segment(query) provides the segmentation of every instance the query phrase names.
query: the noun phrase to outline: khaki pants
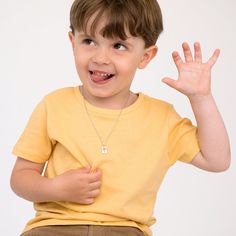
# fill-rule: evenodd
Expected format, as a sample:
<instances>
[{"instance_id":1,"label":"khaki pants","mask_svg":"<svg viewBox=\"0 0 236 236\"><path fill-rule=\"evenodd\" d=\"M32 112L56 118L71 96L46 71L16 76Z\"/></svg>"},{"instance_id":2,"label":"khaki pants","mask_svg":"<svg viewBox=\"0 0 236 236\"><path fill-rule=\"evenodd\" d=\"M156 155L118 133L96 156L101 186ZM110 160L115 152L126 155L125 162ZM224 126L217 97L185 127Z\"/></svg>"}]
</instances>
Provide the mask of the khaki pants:
<instances>
[{"instance_id":1,"label":"khaki pants","mask_svg":"<svg viewBox=\"0 0 236 236\"><path fill-rule=\"evenodd\" d=\"M25 232L25 233L21 234L21 236L144 236L143 232L137 228L133 227L119 226L105 226L85 225L72 225L68 226L50 226L38 227Z\"/></svg>"}]
</instances>

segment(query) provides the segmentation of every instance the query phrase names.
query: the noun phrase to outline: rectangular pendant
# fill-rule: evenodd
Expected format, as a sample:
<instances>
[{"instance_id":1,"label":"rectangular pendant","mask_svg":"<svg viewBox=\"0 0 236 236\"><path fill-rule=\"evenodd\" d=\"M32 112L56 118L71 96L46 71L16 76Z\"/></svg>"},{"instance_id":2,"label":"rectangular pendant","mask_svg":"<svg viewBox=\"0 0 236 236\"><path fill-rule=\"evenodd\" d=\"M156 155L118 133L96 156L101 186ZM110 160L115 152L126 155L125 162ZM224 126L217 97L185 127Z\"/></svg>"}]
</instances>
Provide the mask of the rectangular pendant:
<instances>
[{"instance_id":1,"label":"rectangular pendant","mask_svg":"<svg viewBox=\"0 0 236 236\"><path fill-rule=\"evenodd\" d=\"M102 145L101 148L101 153L103 154L107 154L108 152L108 147L106 145Z\"/></svg>"}]
</instances>

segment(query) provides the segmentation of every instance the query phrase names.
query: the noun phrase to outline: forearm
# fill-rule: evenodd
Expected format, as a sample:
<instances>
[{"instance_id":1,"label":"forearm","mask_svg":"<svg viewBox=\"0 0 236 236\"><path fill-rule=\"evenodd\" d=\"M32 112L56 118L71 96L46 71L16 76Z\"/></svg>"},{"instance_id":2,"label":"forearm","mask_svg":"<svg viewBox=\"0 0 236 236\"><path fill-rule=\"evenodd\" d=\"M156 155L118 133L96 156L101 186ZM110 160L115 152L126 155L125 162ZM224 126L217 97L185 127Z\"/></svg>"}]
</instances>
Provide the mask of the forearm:
<instances>
[{"instance_id":1,"label":"forearm","mask_svg":"<svg viewBox=\"0 0 236 236\"><path fill-rule=\"evenodd\" d=\"M53 180L42 176L36 171L34 170L29 170L25 169L27 170L21 170L14 173L11 178L11 186L14 192L19 196L27 200L34 202L45 202L54 201L58 200L57 192L53 185Z\"/></svg>"},{"instance_id":2,"label":"forearm","mask_svg":"<svg viewBox=\"0 0 236 236\"><path fill-rule=\"evenodd\" d=\"M201 152L205 160L213 166L213 168L220 168L227 169L230 163L230 146L228 137L226 129L222 118L217 108L216 104L212 95L190 98L190 102L196 119L198 130L198 136Z\"/></svg>"},{"instance_id":3,"label":"forearm","mask_svg":"<svg viewBox=\"0 0 236 236\"><path fill-rule=\"evenodd\" d=\"M20 157L18 157L12 172L11 181L11 187L14 192L19 196L27 200L34 202L41 202L64 201L74 202L76 203L88 205L93 203L95 198L99 195L100 191L101 181L101 177L102 173L100 169L93 173L91 173L91 168L89 167L82 168L69 170L59 175L54 178L49 178L41 176L41 172L42 173L46 163L41 164L29 161Z\"/></svg>"}]
</instances>

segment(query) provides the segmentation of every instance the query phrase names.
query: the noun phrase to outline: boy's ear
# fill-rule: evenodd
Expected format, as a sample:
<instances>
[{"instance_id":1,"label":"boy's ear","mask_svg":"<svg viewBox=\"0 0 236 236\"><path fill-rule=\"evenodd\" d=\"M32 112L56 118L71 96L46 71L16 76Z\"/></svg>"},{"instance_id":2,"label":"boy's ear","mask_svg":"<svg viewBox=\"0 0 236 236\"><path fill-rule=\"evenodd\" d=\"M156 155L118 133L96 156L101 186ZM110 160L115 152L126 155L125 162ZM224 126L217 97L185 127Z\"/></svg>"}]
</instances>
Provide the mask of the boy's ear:
<instances>
[{"instance_id":1,"label":"boy's ear","mask_svg":"<svg viewBox=\"0 0 236 236\"><path fill-rule=\"evenodd\" d=\"M156 55L158 51L158 47L155 45L151 46L150 47L145 49L143 56L139 64L138 68L140 69L144 69L149 63Z\"/></svg>"},{"instance_id":2,"label":"boy's ear","mask_svg":"<svg viewBox=\"0 0 236 236\"><path fill-rule=\"evenodd\" d=\"M74 50L75 42L75 38L74 34L70 31L68 33L69 38L71 42L72 47Z\"/></svg>"}]
</instances>

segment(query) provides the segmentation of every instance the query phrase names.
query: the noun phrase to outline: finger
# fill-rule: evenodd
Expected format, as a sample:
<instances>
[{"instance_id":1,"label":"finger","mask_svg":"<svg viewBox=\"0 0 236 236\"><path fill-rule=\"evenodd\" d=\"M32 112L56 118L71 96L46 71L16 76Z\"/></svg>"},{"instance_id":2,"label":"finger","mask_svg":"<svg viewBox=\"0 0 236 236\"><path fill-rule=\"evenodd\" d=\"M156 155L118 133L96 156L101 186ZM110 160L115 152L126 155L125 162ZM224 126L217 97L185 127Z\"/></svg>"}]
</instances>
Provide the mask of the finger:
<instances>
[{"instance_id":1,"label":"finger","mask_svg":"<svg viewBox=\"0 0 236 236\"><path fill-rule=\"evenodd\" d=\"M87 166L88 167L84 167L77 170L81 173L90 173L91 167Z\"/></svg>"},{"instance_id":2,"label":"finger","mask_svg":"<svg viewBox=\"0 0 236 236\"><path fill-rule=\"evenodd\" d=\"M219 57L220 53L220 49L216 49L211 57L207 62L207 64L211 65L209 66L211 67L215 64Z\"/></svg>"},{"instance_id":3,"label":"finger","mask_svg":"<svg viewBox=\"0 0 236 236\"><path fill-rule=\"evenodd\" d=\"M89 198L85 200L83 204L88 205L93 204L95 202L94 198Z\"/></svg>"},{"instance_id":4,"label":"finger","mask_svg":"<svg viewBox=\"0 0 236 236\"><path fill-rule=\"evenodd\" d=\"M100 194L100 190L98 189L96 190L90 191L88 194L89 199L90 198L95 198L96 197Z\"/></svg>"},{"instance_id":5,"label":"finger","mask_svg":"<svg viewBox=\"0 0 236 236\"><path fill-rule=\"evenodd\" d=\"M91 183L96 182L101 180L102 175L102 171L99 169L98 168L97 172L91 173L89 175L89 182Z\"/></svg>"},{"instance_id":6,"label":"finger","mask_svg":"<svg viewBox=\"0 0 236 236\"><path fill-rule=\"evenodd\" d=\"M97 190L95 189L100 189L101 185L101 181L97 181L97 182L90 183L88 189L90 191Z\"/></svg>"},{"instance_id":7,"label":"finger","mask_svg":"<svg viewBox=\"0 0 236 236\"><path fill-rule=\"evenodd\" d=\"M195 57L195 61L198 62L202 62L202 55L200 43L196 42L197 43L194 43Z\"/></svg>"},{"instance_id":8,"label":"finger","mask_svg":"<svg viewBox=\"0 0 236 236\"><path fill-rule=\"evenodd\" d=\"M165 78L164 79L163 77L162 82L173 88L177 89L177 83L178 81L167 77Z\"/></svg>"},{"instance_id":9,"label":"finger","mask_svg":"<svg viewBox=\"0 0 236 236\"><path fill-rule=\"evenodd\" d=\"M187 62L192 62L193 60L193 58L192 53L188 44L188 42L187 44L186 42L182 44L184 55L186 63Z\"/></svg>"},{"instance_id":10,"label":"finger","mask_svg":"<svg viewBox=\"0 0 236 236\"><path fill-rule=\"evenodd\" d=\"M175 50L172 54L172 57L177 68L179 68L179 67L183 62L178 52L176 51Z\"/></svg>"}]
</instances>

